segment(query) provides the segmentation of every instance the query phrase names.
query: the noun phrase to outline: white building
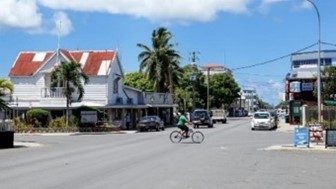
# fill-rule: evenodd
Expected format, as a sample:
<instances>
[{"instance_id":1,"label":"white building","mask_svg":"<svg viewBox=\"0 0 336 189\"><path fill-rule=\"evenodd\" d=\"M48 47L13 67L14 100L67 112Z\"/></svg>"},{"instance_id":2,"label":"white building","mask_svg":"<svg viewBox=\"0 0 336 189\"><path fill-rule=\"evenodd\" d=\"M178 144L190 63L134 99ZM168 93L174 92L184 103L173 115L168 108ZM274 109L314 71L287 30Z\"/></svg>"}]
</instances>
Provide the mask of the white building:
<instances>
[{"instance_id":1,"label":"white building","mask_svg":"<svg viewBox=\"0 0 336 189\"><path fill-rule=\"evenodd\" d=\"M11 97L12 101L10 105L18 114L22 113L31 108L41 108L49 110L54 113L64 113L66 105L66 100L63 94L63 87L51 87L51 73L55 67L64 61L67 62L74 61L81 64L84 72L89 76L89 83L84 86L85 93L81 101L77 100L78 94L74 93L72 97L71 109L77 108L81 106L88 106L97 108L105 111L108 116L107 119L112 120L122 120L127 111L133 116L133 126L143 114L152 113L165 117L165 121L169 124L172 121L173 95L164 93L147 93L124 85L124 73L116 50L106 50L70 51L61 49L56 51L32 52L20 52L13 65L9 73L9 79L14 85L14 90Z\"/></svg>"}]
</instances>

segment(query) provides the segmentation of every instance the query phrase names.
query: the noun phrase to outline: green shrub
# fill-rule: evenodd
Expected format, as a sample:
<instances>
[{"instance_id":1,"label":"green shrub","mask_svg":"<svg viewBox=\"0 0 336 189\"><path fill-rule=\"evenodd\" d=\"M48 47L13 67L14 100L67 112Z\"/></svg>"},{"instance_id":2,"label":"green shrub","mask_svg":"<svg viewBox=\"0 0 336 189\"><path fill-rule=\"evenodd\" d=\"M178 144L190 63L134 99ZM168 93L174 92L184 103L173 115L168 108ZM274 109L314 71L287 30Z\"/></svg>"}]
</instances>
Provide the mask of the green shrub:
<instances>
[{"instance_id":1,"label":"green shrub","mask_svg":"<svg viewBox=\"0 0 336 189\"><path fill-rule=\"evenodd\" d=\"M54 119L53 119L49 122L49 126L47 127L52 128L67 128L66 121L65 117L58 117Z\"/></svg>"},{"instance_id":2,"label":"green shrub","mask_svg":"<svg viewBox=\"0 0 336 189\"><path fill-rule=\"evenodd\" d=\"M328 120L324 120L323 123L323 129L325 130L326 129L330 129L328 128L332 129L336 129L336 120L332 120L330 121Z\"/></svg>"},{"instance_id":3,"label":"green shrub","mask_svg":"<svg viewBox=\"0 0 336 189\"><path fill-rule=\"evenodd\" d=\"M78 118L76 116L72 115L71 114L69 121L69 126L72 127L77 127L78 125Z\"/></svg>"},{"instance_id":4,"label":"green shrub","mask_svg":"<svg viewBox=\"0 0 336 189\"><path fill-rule=\"evenodd\" d=\"M15 117L17 118L14 118L13 123L14 130L26 129L30 129L34 127L32 126L34 125L28 124L23 120L19 117Z\"/></svg>"},{"instance_id":5,"label":"green shrub","mask_svg":"<svg viewBox=\"0 0 336 189\"><path fill-rule=\"evenodd\" d=\"M27 122L28 124L32 124L35 127L46 127L48 124L50 117L50 112L46 110L40 109L31 109L26 112Z\"/></svg>"}]
</instances>

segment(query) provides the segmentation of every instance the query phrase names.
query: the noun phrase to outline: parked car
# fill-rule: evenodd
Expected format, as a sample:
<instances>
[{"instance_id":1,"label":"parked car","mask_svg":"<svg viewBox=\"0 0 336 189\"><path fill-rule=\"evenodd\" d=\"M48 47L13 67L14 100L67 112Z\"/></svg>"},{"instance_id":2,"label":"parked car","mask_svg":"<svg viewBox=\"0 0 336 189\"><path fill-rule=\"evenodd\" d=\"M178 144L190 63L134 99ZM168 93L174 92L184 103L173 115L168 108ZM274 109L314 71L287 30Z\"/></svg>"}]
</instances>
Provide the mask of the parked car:
<instances>
[{"instance_id":1,"label":"parked car","mask_svg":"<svg viewBox=\"0 0 336 189\"><path fill-rule=\"evenodd\" d=\"M200 125L205 125L209 127L210 128L214 127L213 126L212 114L207 110L203 109L195 109L192 115L192 120L194 127L195 128L199 128Z\"/></svg>"},{"instance_id":2,"label":"parked car","mask_svg":"<svg viewBox=\"0 0 336 189\"><path fill-rule=\"evenodd\" d=\"M148 115L143 117L142 117L137 125L137 129L140 131L148 131L154 129L157 131L163 130L165 129L163 120L158 116L156 115Z\"/></svg>"},{"instance_id":3,"label":"parked car","mask_svg":"<svg viewBox=\"0 0 336 189\"><path fill-rule=\"evenodd\" d=\"M270 112L265 111L259 112L260 111L256 112L255 112L251 119L251 130L260 129L265 129L270 130L274 128L275 126L273 118Z\"/></svg>"},{"instance_id":4,"label":"parked car","mask_svg":"<svg viewBox=\"0 0 336 189\"><path fill-rule=\"evenodd\" d=\"M233 116L236 117L242 117L243 115L243 111L241 110L235 110Z\"/></svg>"},{"instance_id":5,"label":"parked car","mask_svg":"<svg viewBox=\"0 0 336 189\"><path fill-rule=\"evenodd\" d=\"M227 121L227 117L226 113L224 109L213 109L211 111L212 113L212 117L213 123L222 122L222 123L226 123Z\"/></svg>"}]
</instances>

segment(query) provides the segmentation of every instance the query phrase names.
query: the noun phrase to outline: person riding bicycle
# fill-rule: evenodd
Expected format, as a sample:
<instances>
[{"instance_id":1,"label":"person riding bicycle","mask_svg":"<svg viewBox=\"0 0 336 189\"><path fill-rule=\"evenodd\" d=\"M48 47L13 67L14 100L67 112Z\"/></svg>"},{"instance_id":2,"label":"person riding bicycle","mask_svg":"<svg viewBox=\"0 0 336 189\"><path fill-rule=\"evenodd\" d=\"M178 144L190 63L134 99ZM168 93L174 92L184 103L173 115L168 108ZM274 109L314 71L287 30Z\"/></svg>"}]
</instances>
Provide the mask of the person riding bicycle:
<instances>
[{"instance_id":1,"label":"person riding bicycle","mask_svg":"<svg viewBox=\"0 0 336 189\"><path fill-rule=\"evenodd\" d=\"M177 114L179 115L178 120L177 126L180 130L181 128L181 131L184 131L186 139L187 138L189 137L189 129L187 125L185 124L188 123L190 124L191 123L186 117L184 114L184 112L182 112Z\"/></svg>"}]
</instances>

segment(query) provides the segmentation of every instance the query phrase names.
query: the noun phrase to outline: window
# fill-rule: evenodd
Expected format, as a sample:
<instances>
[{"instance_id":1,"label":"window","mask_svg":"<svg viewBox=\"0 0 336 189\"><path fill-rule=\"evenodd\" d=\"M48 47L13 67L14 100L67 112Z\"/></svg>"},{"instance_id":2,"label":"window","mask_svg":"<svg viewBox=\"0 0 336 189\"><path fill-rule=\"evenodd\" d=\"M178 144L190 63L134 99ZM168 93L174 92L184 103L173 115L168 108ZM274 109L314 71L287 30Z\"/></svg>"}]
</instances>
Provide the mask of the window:
<instances>
[{"instance_id":1,"label":"window","mask_svg":"<svg viewBox=\"0 0 336 189\"><path fill-rule=\"evenodd\" d=\"M116 77L118 78L114 79L113 84L113 92L114 94L118 94L119 84L120 77Z\"/></svg>"}]
</instances>

